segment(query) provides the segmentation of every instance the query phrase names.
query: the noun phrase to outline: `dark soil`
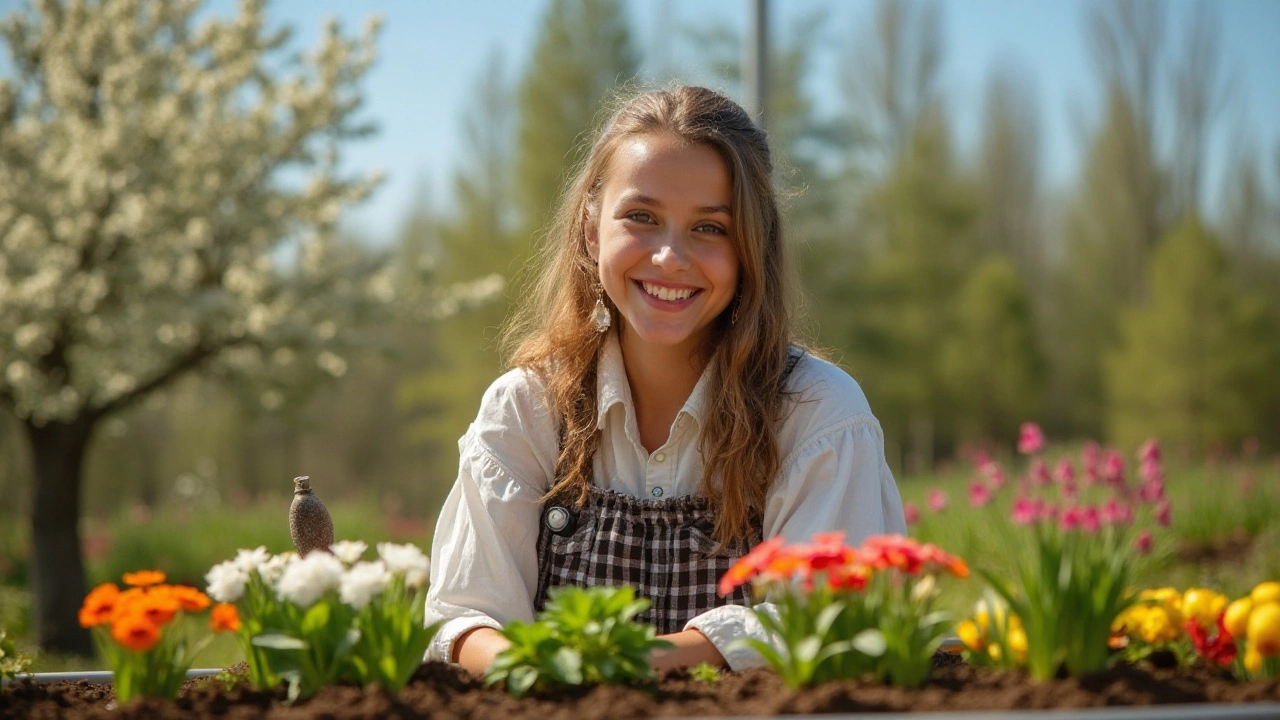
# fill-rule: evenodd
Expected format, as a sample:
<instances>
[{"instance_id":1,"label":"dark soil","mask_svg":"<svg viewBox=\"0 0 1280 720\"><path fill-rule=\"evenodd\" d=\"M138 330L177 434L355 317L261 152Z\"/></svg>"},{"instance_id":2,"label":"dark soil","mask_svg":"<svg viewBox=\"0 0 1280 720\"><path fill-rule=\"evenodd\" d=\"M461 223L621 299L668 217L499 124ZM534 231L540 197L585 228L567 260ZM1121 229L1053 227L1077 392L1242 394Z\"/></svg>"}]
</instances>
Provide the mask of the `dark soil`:
<instances>
[{"instance_id":1,"label":"dark soil","mask_svg":"<svg viewBox=\"0 0 1280 720\"><path fill-rule=\"evenodd\" d=\"M189 681L177 701L138 699L117 708L110 685L16 683L0 696L0 720L23 718L117 719L134 718L274 718L300 720L348 720L358 718L490 718L543 720L667 716L755 716L784 714L1070 708L1129 705L1280 702L1280 679L1240 683L1208 668L1160 669L1123 665L1093 676L1037 683L1020 674L972 667L960 662L940 663L924 689L908 691L868 682L840 681L801 691L788 690L770 670L727 673L711 685L671 672L654 689L603 687L518 700L497 689L485 689L480 680L454 667L436 663L423 665L408 688L394 696L374 687L330 686L308 700L286 706L283 691L261 694L242 685L228 690L223 681L204 679Z\"/></svg>"}]
</instances>

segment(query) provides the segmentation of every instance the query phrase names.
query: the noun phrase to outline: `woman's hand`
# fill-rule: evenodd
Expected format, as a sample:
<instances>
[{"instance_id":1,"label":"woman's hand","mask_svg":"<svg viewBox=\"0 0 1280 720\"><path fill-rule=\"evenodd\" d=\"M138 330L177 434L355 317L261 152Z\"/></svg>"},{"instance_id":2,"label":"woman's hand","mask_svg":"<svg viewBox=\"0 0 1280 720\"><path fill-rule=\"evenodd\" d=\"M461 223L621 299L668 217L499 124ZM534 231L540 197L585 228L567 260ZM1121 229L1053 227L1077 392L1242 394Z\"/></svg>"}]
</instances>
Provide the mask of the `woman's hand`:
<instances>
[{"instance_id":1,"label":"woman's hand","mask_svg":"<svg viewBox=\"0 0 1280 720\"><path fill-rule=\"evenodd\" d=\"M498 654L510 647L511 643L498 630L488 627L479 627L468 631L456 639L453 645L451 661L458 663L461 667L478 676L483 676Z\"/></svg>"},{"instance_id":2,"label":"woman's hand","mask_svg":"<svg viewBox=\"0 0 1280 720\"><path fill-rule=\"evenodd\" d=\"M689 668L704 662L720 668L726 667L727 663L722 655L708 638L698 630L694 629L660 636L659 637L674 644L673 648L654 650L650 656L650 665L654 672L660 674L668 670Z\"/></svg>"}]
</instances>

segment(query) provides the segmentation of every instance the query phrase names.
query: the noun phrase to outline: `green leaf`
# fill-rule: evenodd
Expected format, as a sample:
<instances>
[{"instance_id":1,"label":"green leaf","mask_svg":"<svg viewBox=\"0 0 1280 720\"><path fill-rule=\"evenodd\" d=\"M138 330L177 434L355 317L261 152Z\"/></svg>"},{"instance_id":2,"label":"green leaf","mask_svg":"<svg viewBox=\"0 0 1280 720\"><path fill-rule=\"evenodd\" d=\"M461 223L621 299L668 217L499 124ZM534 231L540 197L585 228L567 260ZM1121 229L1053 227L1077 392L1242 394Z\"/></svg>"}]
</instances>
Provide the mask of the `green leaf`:
<instances>
[{"instance_id":1,"label":"green leaf","mask_svg":"<svg viewBox=\"0 0 1280 720\"><path fill-rule=\"evenodd\" d=\"M526 666L515 668L507 675L506 684L508 691L517 698L521 697L531 689L539 679L539 672L534 668Z\"/></svg>"},{"instance_id":2,"label":"green leaf","mask_svg":"<svg viewBox=\"0 0 1280 720\"><path fill-rule=\"evenodd\" d=\"M858 633L851 641L853 647L864 654L873 657L879 657L883 656L887 649L887 642L882 632L875 628L869 628Z\"/></svg>"},{"instance_id":3,"label":"green leaf","mask_svg":"<svg viewBox=\"0 0 1280 720\"><path fill-rule=\"evenodd\" d=\"M269 633L255 636L251 640L251 644L255 646L260 647L277 650L306 650L310 647L308 643L300 639L279 633Z\"/></svg>"},{"instance_id":4,"label":"green leaf","mask_svg":"<svg viewBox=\"0 0 1280 720\"><path fill-rule=\"evenodd\" d=\"M567 684L576 685L581 685L583 680L582 669L582 655L578 650L562 646L550 659L550 664L554 669L559 680Z\"/></svg>"}]
</instances>

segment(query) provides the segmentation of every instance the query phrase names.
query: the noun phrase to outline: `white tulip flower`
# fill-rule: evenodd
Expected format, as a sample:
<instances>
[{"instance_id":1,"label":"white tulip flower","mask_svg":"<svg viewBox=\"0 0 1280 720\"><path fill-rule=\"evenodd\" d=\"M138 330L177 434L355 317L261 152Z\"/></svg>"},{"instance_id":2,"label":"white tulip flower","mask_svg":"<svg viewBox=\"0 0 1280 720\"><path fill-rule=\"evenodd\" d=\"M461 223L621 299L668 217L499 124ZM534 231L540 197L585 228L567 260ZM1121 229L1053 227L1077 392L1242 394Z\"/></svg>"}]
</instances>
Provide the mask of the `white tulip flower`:
<instances>
[{"instance_id":1,"label":"white tulip flower","mask_svg":"<svg viewBox=\"0 0 1280 720\"><path fill-rule=\"evenodd\" d=\"M338 588L345 569L341 561L332 555L321 552L312 552L305 558L289 563L286 567L276 587L278 597L302 608L308 608L327 592Z\"/></svg>"},{"instance_id":2,"label":"white tulip flower","mask_svg":"<svg viewBox=\"0 0 1280 720\"><path fill-rule=\"evenodd\" d=\"M383 591L392 580L392 576L383 561L360 562L351 567L342 577L339 589L340 600L354 609L360 610L367 606L369 602Z\"/></svg>"}]
</instances>

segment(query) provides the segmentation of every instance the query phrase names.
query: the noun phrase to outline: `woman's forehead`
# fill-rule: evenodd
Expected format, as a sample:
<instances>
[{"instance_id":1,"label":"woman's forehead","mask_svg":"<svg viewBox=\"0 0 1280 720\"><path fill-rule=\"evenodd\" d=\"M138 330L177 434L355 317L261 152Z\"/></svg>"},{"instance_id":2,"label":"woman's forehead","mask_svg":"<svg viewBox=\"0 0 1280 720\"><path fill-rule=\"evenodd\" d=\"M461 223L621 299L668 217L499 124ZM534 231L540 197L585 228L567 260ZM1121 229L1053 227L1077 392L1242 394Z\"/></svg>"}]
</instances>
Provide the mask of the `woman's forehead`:
<instances>
[{"instance_id":1,"label":"woman's forehead","mask_svg":"<svg viewBox=\"0 0 1280 720\"><path fill-rule=\"evenodd\" d=\"M702 208L729 208L733 196L728 167L717 150L705 144L693 143L669 134L642 134L622 139L606 170L604 192L607 202L615 202L624 196L644 198L652 204L684 205Z\"/></svg>"}]
</instances>

